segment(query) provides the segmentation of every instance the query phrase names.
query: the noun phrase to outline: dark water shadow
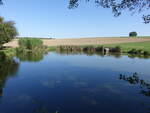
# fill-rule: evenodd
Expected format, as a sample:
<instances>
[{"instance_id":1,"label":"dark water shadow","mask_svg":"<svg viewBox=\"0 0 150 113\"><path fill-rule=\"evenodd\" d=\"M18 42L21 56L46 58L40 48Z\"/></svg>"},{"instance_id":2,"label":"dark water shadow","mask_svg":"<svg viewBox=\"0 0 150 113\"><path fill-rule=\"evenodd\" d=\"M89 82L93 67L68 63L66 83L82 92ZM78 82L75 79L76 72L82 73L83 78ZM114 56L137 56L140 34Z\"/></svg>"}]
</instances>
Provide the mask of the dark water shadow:
<instances>
[{"instance_id":1,"label":"dark water shadow","mask_svg":"<svg viewBox=\"0 0 150 113\"><path fill-rule=\"evenodd\" d=\"M19 68L19 63L13 59L6 59L8 60L4 59L6 60L1 60L0 63L0 97L3 96L3 89L5 86L5 84L7 80L8 79L12 77L15 77L17 72Z\"/></svg>"}]
</instances>

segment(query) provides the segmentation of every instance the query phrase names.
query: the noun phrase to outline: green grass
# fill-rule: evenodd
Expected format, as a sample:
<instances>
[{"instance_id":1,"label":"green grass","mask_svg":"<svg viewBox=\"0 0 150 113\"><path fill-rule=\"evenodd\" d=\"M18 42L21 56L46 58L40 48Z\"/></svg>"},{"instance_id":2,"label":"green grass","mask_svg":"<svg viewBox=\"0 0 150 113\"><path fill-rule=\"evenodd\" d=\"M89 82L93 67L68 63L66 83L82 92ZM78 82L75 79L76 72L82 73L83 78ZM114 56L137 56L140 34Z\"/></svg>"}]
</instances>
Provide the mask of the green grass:
<instances>
[{"instance_id":1,"label":"green grass","mask_svg":"<svg viewBox=\"0 0 150 113\"><path fill-rule=\"evenodd\" d=\"M128 43L114 44L107 44L103 46L106 46L111 47L120 46L123 52L127 52L133 49L136 49L150 52L150 42L136 42L132 43Z\"/></svg>"},{"instance_id":2,"label":"green grass","mask_svg":"<svg viewBox=\"0 0 150 113\"><path fill-rule=\"evenodd\" d=\"M133 49L143 49L141 50L150 52L150 42L129 42L131 43L127 43L113 44L106 44L104 45L103 46L108 47L113 47L120 46L123 52L127 52ZM102 45L82 45L84 46L81 45L77 47L83 47L90 46L97 47ZM57 47L55 46L49 46L49 50L56 50Z\"/></svg>"}]
</instances>

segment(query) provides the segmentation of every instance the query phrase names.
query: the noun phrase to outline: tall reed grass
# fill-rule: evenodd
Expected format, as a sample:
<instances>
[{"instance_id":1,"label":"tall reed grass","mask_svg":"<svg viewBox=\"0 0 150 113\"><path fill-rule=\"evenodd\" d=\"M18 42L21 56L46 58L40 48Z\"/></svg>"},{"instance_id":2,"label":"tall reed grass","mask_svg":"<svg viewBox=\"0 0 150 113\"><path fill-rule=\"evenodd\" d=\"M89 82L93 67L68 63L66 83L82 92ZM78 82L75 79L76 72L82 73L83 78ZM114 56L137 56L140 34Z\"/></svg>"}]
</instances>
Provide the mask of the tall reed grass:
<instances>
[{"instance_id":1,"label":"tall reed grass","mask_svg":"<svg viewBox=\"0 0 150 113\"><path fill-rule=\"evenodd\" d=\"M106 48L109 49L109 52L117 53L121 53L121 48L119 46L113 47L107 47L101 46L97 47L91 46L58 46L57 49L57 51L71 51L86 52L106 52Z\"/></svg>"},{"instance_id":2,"label":"tall reed grass","mask_svg":"<svg viewBox=\"0 0 150 113\"><path fill-rule=\"evenodd\" d=\"M32 50L36 48L40 48L44 45L43 44L42 40L34 38L20 38L19 41L19 46L26 49Z\"/></svg>"}]
</instances>

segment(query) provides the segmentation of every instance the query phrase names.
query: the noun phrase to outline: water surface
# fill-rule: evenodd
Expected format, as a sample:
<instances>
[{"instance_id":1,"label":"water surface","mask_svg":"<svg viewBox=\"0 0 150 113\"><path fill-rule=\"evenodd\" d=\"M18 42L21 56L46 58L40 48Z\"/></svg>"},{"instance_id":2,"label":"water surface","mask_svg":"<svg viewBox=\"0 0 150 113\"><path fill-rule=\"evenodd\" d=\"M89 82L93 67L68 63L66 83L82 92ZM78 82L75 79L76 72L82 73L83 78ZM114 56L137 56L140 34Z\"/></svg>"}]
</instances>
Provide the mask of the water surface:
<instances>
[{"instance_id":1,"label":"water surface","mask_svg":"<svg viewBox=\"0 0 150 113\"><path fill-rule=\"evenodd\" d=\"M0 113L149 113L150 111L150 59L138 58L136 57L134 58L126 56L113 55L83 54L62 54L51 52L46 55L33 55L35 54L18 55L13 59L5 61L0 62ZM122 78L120 78L120 74L123 74ZM137 73L134 75L135 71Z\"/></svg>"}]
</instances>

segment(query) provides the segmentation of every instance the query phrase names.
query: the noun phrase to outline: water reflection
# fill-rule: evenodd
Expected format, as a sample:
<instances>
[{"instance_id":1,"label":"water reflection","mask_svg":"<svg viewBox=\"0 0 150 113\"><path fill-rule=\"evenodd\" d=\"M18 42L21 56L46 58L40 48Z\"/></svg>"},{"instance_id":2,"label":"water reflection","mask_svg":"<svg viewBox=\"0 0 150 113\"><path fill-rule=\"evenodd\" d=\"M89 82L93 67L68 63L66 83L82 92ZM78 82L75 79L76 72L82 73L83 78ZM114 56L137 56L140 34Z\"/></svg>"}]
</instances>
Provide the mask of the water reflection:
<instances>
[{"instance_id":1,"label":"water reflection","mask_svg":"<svg viewBox=\"0 0 150 113\"><path fill-rule=\"evenodd\" d=\"M6 81L9 77L13 77L16 76L16 73L19 67L19 63L13 59L6 59L8 60L4 60L0 61L0 96L3 96L3 89L5 85Z\"/></svg>"},{"instance_id":2,"label":"water reflection","mask_svg":"<svg viewBox=\"0 0 150 113\"><path fill-rule=\"evenodd\" d=\"M101 52L91 52L89 51L85 52L73 51L56 51L56 53L63 55L78 55L83 54L89 56L97 55L102 57L107 56L112 56L116 58L120 58L122 56L121 53L110 53L106 54Z\"/></svg>"},{"instance_id":3,"label":"water reflection","mask_svg":"<svg viewBox=\"0 0 150 113\"><path fill-rule=\"evenodd\" d=\"M126 81L131 84L135 85L139 85L140 87L140 93L146 96L150 97L150 83L149 83L144 80L139 78L138 73L133 73L133 75L129 76L121 74L120 73L119 79L122 80Z\"/></svg>"},{"instance_id":4,"label":"water reflection","mask_svg":"<svg viewBox=\"0 0 150 113\"><path fill-rule=\"evenodd\" d=\"M149 59L150 57L150 55L142 55L128 54L114 53L107 53L107 54L100 52L92 52L88 51L86 52L72 51L58 51L57 49L56 53L63 55L77 55L84 54L88 56L90 56L97 55L102 57L107 56L112 56L116 58L120 58L125 55L129 57L130 58L134 58Z\"/></svg>"},{"instance_id":5,"label":"water reflection","mask_svg":"<svg viewBox=\"0 0 150 113\"><path fill-rule=\"evenodd\" d=\"M41 52L22 52L21 54L19 53L16 54L16 56L20 61L24 61L35 62L41 61L44 57L45 53Z\"/></svg>"},{"instance_id":6,"label":"water reflection","mask_svg":"<svg viewBox=\"0 0 150 113\"><path fill-rule=\"evenodd\" d=\"M0 62L0 74L4 75L0 77L0 89L3 93L4 84L6 89L2 100L0 104L0 108L1 112L6 113L11 113L13 110L13 113L78 113L138 113L147 113L147 108L140 103L141 101L145 104L149 105L150 101L149 100L150 84L147 82L141 79L137 73L132 74L134 75L129 76L121 74L118 81L118 73L127 73L136 71L147 72L142 76L149 78L145 75L150 71L143 68L141 68L139 62L143 65L149 67L150 65L150 60L132 59L127 57L123 57L119 54L113 54L89 53L61 52L58 54L54 53L46 55L48 56L44 58L44 54L36 54L32 53L18 54L17 56L20 61L29 61L28 63L24 62L21 62L20 68L17 74L16 73L20 64L13 60ZM13 76L18 76L12 80L7 82L6 86L6 79ZM127 83L122 81L126 81L133 85L137 86L136 88L132 89ZM111 57L102 58L101 57L109 56ZM138 94L137 90L140 90L140 94ZM101 56L98 59L96 55ZM76 57L72 54L79 55ZM60 54L65 55L61 56ZM41 62L37 62L41 60ZM138 87L139 85L140 89Z\"/></svg>"},{"instance_id":7,"label":"water reflection","mask_svg":"<svg viewBox=\"0 0 150 113\"><path fill-rule=\"evenodd\" d=\"M150 57L150 55L138 55L132 54L128 54L126 55L130 58L138 58L145 59L149 59Z\"/></svg>"}]
</instances>

